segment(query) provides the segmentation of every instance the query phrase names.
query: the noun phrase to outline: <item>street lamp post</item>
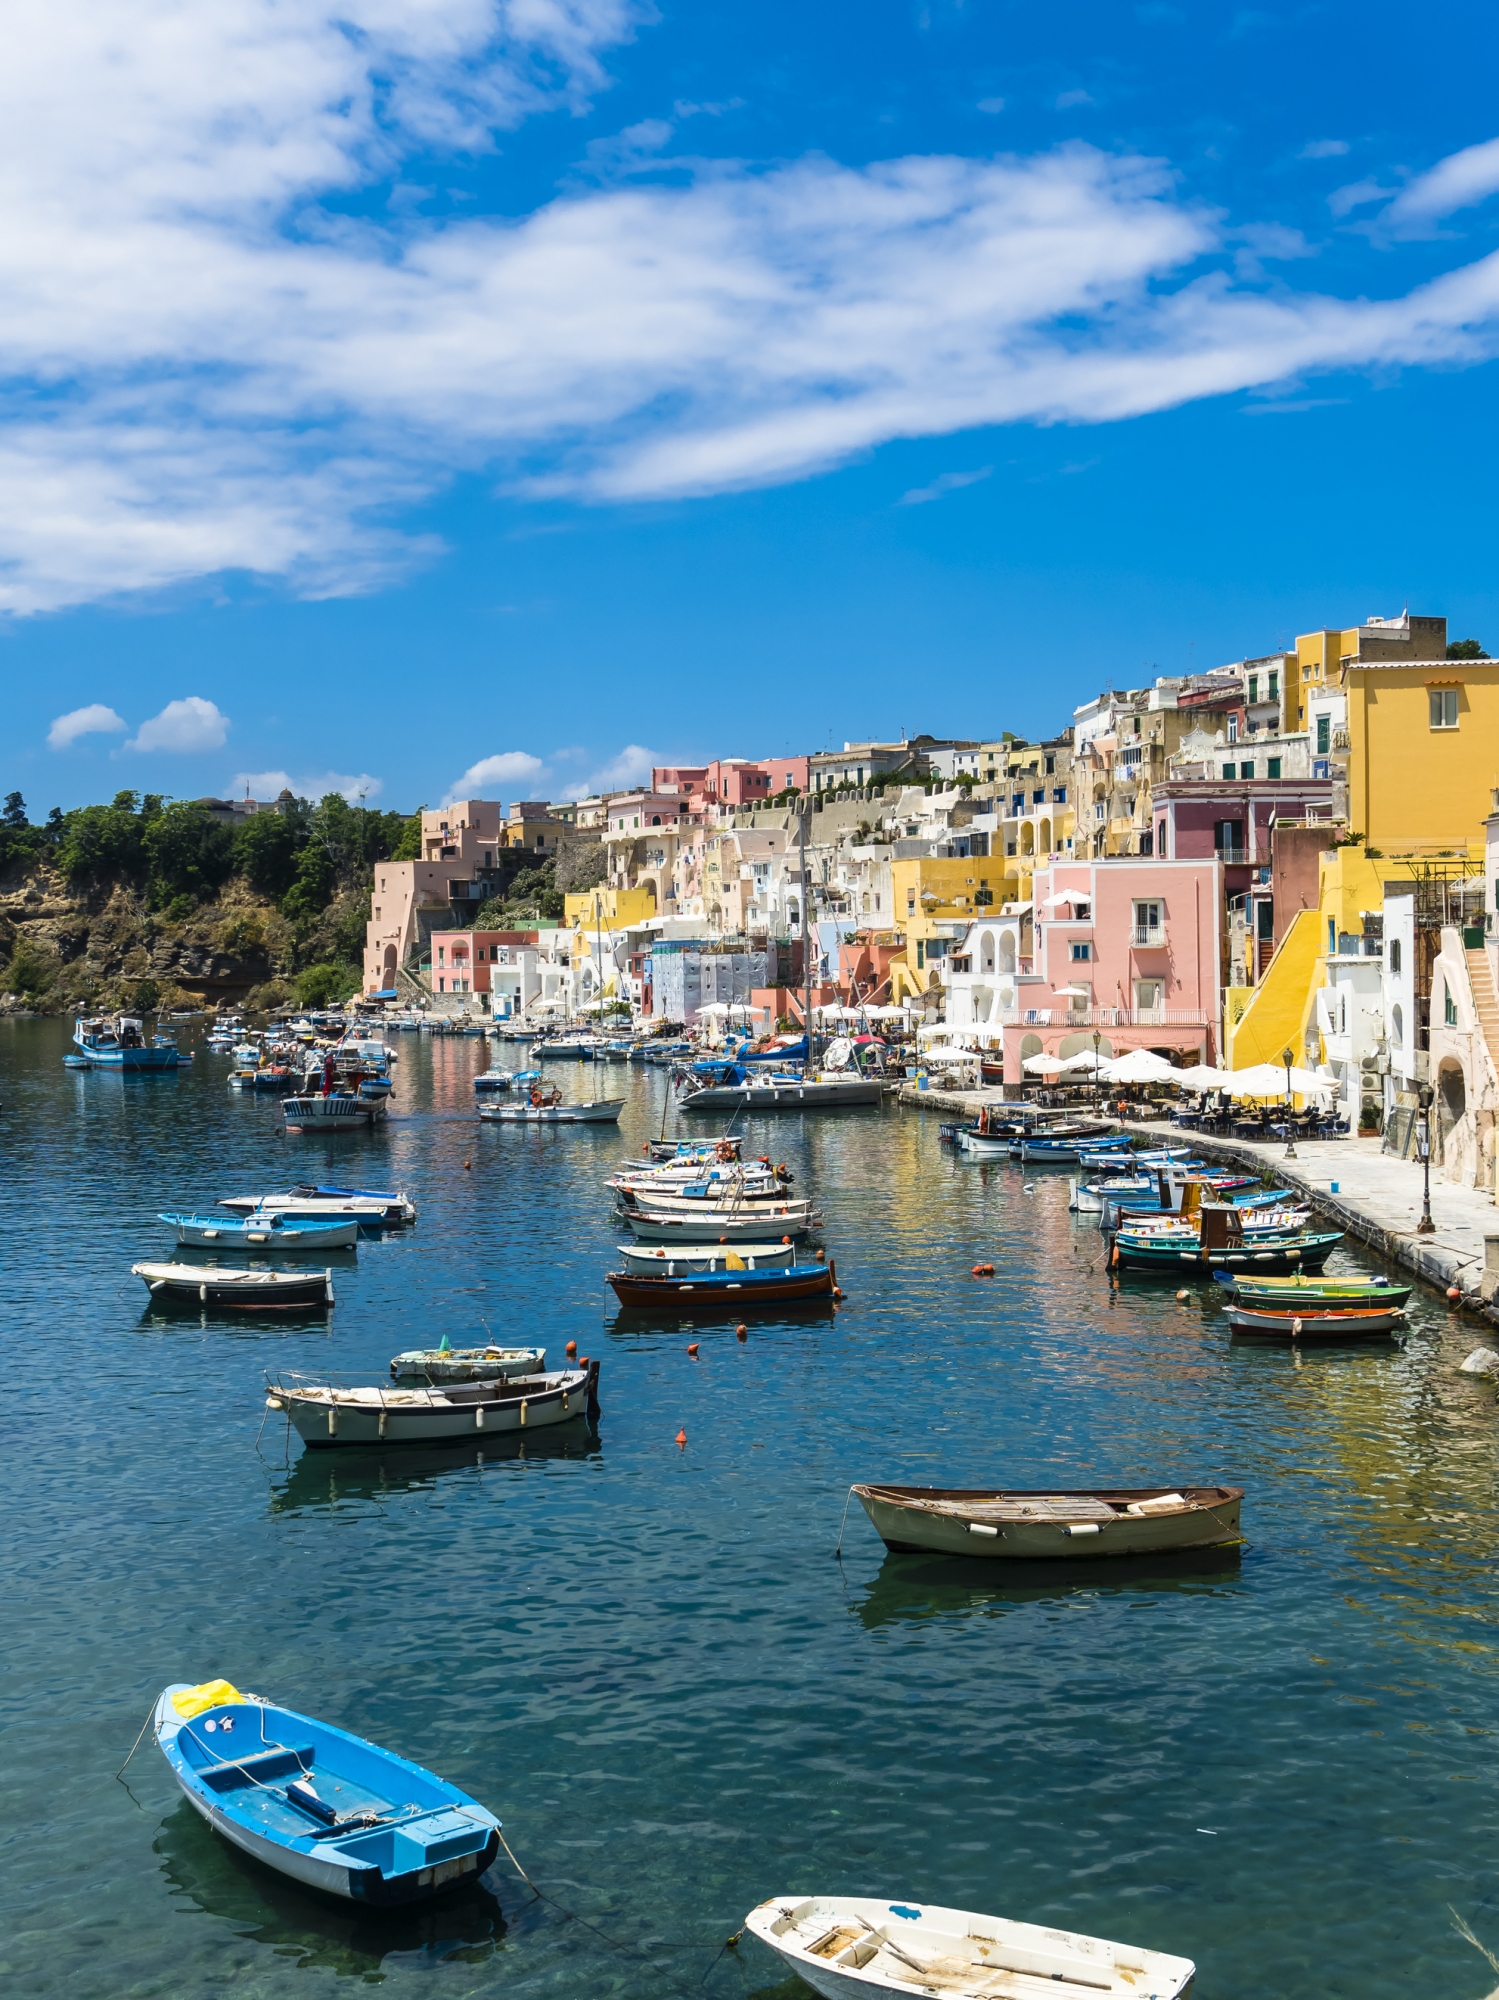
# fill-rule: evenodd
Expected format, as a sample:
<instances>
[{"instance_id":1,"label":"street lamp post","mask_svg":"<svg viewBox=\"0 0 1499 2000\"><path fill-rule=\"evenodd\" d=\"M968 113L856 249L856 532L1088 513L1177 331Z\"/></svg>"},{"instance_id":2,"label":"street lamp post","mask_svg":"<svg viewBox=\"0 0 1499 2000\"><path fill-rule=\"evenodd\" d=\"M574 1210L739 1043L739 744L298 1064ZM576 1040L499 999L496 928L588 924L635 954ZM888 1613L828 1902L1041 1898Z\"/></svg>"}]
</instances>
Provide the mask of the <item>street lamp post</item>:
<instances>
[{"instance_id":1,"label":"street lamp post","mask_svg":"<svg viewBox=\"0 0 1499 2000\"><path fill-rule=\"evenodd\" d=\"M1286 1145L1284 1157L1290 1159L1298 1157L1294 1144L1293 1109L1290 1073L1293 1061L1292 1052L1288 1046L1283 1052L1282 1060L1286 1071Z\"/></svg>"},{"instance_id":2,"label":"street lamp post","mask_svg":"<svg viewBox=\"0 0 1499 2000\"><path fill-rule=\"evenodd\" d=\"M1093 1033L1094 1055L1095 1059L1093 1075L1096 1102L1101 1101L1101 1087L1099 1079L1099 1052L1101 1041L1100 1031L1096 1027Z\"/></svg>"},{"instance_id":3,"label":"street lamp post","mask_svg":"<svg viewBox=\"0 0 1499 2000\"><path fill-rule=\"evenodd\" d=\"M1430 1084L1420 1084L1418 1088L1418 1114L1416 1124L1417 1155L1423 1167L1423 1201L1422 1214L1415 1233L1424 1234L1435 1234L1435 1225L1431 1214L1430 1195L1430 1112L1434 1095Z\"/></svg>"}]
</instances>

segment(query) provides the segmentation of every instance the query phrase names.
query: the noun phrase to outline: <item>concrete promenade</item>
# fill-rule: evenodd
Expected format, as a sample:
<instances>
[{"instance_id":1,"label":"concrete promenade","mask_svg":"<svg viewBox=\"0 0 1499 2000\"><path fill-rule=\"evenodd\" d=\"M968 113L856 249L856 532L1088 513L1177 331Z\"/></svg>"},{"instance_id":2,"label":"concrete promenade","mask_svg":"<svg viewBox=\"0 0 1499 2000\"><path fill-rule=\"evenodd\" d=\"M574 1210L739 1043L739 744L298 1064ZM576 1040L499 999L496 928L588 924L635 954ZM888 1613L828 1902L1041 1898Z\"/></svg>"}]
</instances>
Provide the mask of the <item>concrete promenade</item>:
<instances>
[{"instance_id":1,"label":"concrete promenade","mask_svg":"<svg viewBox=\"0 0 1499 2000\"><path fill-rule=\"evenodd\" d=\"M1421 1214L1422 1178L1418 1164L1382 1155L1377 1138L1299 1142L1294 1159L1286 1160L1284 1142L1266 1143L1202 1134L1164 1123L1109 1119L1144 1140L1189 1144L1205 1158L1242 1164L1300 1192L1333 1223L1442 1290L1458 1286L1465 1304L1499 1320L1499 1209L1485 1192L1446 1184L1433 1171L1430 1202L1436 1233L1425 1237L1414 1233ZM975 1091L918 1090L909 1085L900 1092L900 1101L950 1117L972 1117L984 1103L997 1108L1005 1101L999 1089Z\"/></svg>"}]
</instances>

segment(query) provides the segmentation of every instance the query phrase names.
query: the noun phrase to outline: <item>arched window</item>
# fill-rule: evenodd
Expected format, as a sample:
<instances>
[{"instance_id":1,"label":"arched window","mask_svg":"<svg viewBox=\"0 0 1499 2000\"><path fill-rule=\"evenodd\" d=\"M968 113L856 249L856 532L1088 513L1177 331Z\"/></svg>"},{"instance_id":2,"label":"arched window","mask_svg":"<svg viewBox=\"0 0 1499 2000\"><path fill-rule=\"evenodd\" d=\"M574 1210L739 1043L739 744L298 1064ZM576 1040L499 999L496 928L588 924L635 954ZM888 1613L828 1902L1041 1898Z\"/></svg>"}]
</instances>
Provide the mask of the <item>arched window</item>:
<instances>
[{"instance_id":1,"label":"arched window","mask_svg":"<svg viewBox=\"0 0 1499 2000\"><path fill-rule=\"evenodd\" d=\"M1403 1048L1405 1039L1402 1007L1397 1003L1392 1007L1391 1018L1391 1025L1393 1038L1398 1047Z\"/></svg>"}]
</instances>

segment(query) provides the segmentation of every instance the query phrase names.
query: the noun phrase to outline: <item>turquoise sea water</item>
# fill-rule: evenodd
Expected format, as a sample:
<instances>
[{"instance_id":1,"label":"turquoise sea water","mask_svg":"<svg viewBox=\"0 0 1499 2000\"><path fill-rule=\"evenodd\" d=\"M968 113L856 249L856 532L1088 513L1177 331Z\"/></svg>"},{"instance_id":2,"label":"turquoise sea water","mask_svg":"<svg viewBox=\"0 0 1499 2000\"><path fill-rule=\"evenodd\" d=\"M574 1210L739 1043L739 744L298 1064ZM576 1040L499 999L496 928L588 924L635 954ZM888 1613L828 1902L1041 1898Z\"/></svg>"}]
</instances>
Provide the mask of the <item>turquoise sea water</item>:
<instances>
[{"instance_id":1,"label":"turquoise sea water","mask_svg":"<svg viewBox=\"0 0 1499 2000\"><path fill-rule=\"evenodd\" d=\"M806 1991L756 1942L719 1952L754 1903L787 1890L887 1894L1057 1923L1194 1957L1201 1999L1487 1995L1495 1976L1453 1929L1452 1908L1499 1951L1495 1682L1496 1412L1492 1388L1452 1372L1478 1334L1422 1297L1407 1344L1304 1355L1227 1341L1212 1298L1104 1274L1097 1231L1067 1213L1066 1177L952 1159L929 1116L897 1109L755 1124L751 1137L820 1198L847 1303L836 1316L646 1329L620 1318L602 1281L618 1238L601 1179L662 1122L661 1078L611 1065L599 1080L631 1096L619 1132L481 1129L470 1084L483 1047L403 1037L391 1125L370 1138L277 1139L275 1105L230 1094L219 1058L167 1079L65 1073L61 1023L0 1025L0 1234L6 1261L0 1982L26 1996L331 1995L372 1983L395 1995L791 1997ZM483 1889L415 1915L367 1916L320 1901L237 1857L180 1802L148 1735L119 1785L111 1779L162 1684L219 1675L391 1745L467 1788L501 1816L514 1852L550 1900L534 1900L503 1858ZM396 1350L481 1329L602 1356L602 1423L512 1455L306 1453L271 1420L257 1442L266 1367L383 1370ZM847 1484L861 1478L956 1484L1241 1482L1248 1547L1225 1560L1010 1574L997 1565L887 1556L855 1504L833 1559ZM129 1264L169 1250L155 1212L315 1176L407 1187L420 1222L336 1259L338 1307L325 1319L214 1321L155 1314Z\"/></svg>"}]
</instances>

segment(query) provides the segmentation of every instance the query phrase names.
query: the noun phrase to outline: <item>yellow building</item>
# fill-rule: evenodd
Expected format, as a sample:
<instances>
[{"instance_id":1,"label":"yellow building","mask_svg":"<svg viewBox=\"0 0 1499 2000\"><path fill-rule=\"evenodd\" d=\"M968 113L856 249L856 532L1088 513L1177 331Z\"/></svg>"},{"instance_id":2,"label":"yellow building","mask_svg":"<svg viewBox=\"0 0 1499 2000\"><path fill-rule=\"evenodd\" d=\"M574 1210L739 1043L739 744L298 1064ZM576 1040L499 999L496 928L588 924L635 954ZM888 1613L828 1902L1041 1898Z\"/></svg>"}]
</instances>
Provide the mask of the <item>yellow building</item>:
<instances>
[{"instance_id":1,"label":"yellow building","mask_svg":"<svg viewBox=\"0 0 1499 2000\"><path fill-rule=\"evenodd\" d=\"M1484 821L1492 808L1492 790L1499 781L1499 661L1443 658L1381 661L1347 658L1341 668L1348 702L1350 823L1376 855L1481 851Z\"/></svg>"},{"instance_id":2,"label":"yellow building","mask_svg":"<svg viewBox=\"0 0 1499 2000\"><path fill-rule=\"evenodd\" d=\"M1342 666L1348 662L1409 662L1429 658L1444 659L1447 645L1447 620L1443 617L1412 616L1407 613L1396 619L1371 618L1362 625L1349 628L1329 628L1296 637L1295 653L1284 656L1287 679L1285 715L1288 730L1308 725L1308 699L1313 692L1338 688Z\"/></svg>"},{"instance_id":3,"label":"yellow building","mask_svg":"<svg viewBox=\"0 0 1499 2000\"><path fill-rule=\"evenodd\" d=\"M639 888L625 889L603 886L566 895L564 901L564 920L567 928L574 931L592 932L622 929L651 920L656 916L657 910L653 885L647 884Z\"/></svg>"}]
</instances>

